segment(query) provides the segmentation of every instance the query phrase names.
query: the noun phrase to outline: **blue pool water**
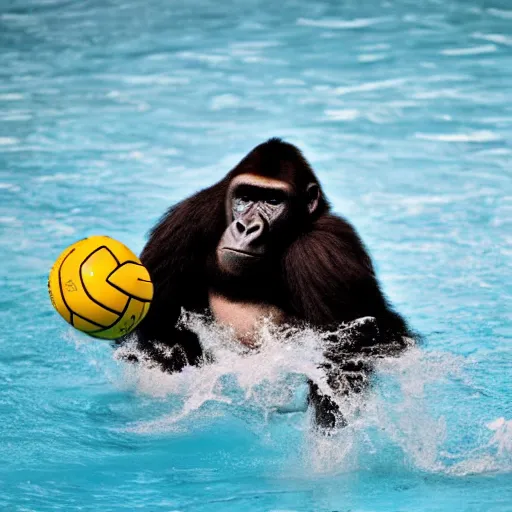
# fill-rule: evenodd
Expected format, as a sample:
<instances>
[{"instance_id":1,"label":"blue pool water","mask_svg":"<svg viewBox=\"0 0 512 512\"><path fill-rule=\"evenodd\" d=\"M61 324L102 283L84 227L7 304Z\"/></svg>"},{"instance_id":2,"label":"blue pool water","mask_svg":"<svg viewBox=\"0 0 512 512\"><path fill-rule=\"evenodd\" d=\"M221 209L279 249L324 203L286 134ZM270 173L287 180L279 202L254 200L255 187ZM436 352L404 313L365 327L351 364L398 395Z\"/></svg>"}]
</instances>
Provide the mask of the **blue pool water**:
<instances>
[{"instance_id":1,"label":"blue pool water","mask_svg":"<svg viewBox=\"0 0 512 512\"><path fill-rule=\"evenodd\" d=\"M8 511L321 511L512 511L511 293L512 233L512 3L507 0L272 1L268 0L4 0L0 6L0 261L0 509ZM48 270L63 248L86 235L108 234L140 252L150 227L170 204L222 177L252 147L271 136L280 136L300 147L315 168L334 207L354 223L372 253L386 294L425 338L425 345L397 361L382 362L372 393L359 404L350 427L328 439L313 435L304 407L303 376L317 371L311 333L286 348L272 336L260 353L244 357L221 344L213 328L191 319L204 341L223 354L218 363L173 376L131 368L113 358L110 347L73 331L53 311L45 289Z\"/></svg>"}]
</instances>

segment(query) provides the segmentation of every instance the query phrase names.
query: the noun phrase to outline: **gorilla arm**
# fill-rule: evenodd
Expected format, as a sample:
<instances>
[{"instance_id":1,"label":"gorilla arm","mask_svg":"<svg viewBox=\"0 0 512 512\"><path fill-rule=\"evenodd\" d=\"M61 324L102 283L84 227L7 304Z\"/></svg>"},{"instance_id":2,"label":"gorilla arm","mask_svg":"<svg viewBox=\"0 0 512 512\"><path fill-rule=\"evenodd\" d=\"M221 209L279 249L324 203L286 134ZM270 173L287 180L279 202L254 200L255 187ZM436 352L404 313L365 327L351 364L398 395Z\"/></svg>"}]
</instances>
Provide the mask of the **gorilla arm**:
<instances>
[{"instance_id":1,"label":"gorilla arm","mask_svg":"<svg viewBox=\"0 0 512 512\"><path fill-rule=\"evenodd\" d=\"M398 354L408 346L407 338L412 336L404 320L392 310L381 291L375 275L371 261L359 237L351 225L339 217L326 214L320 217L289 248L283 261L283 270L289 291L292 315L315 327L334 331L327 343L325 368L328 383L336 394L344 395L365 390L372 370L372 358ZM317 425L331 427L344 421L339 418L337 405L327 396L322 396L317 386L311 382L311 401L315 408Z\"/></svg>"},{"instance_id":2,"label":"gorilla arm","mask_svg":"<svg viewBox=\"0 0 512 512\"><path fill-rule=\"evenodd\" d=\"M187 330L176 327L182 308L192 311L205 311L208 307L208 290L206 274L206 255L214 253L217 242L224 228L224 204L225 186L222 181L215 185L201 191L172 207L162 218L153 230L141 256L141 260L150 273L154 286L154 296L149 312L136 331L138 347L144 354L168 371L180 371L186 364L198 364L202 357L202 350L196 335Z\"/></svg>"}]
</instances>

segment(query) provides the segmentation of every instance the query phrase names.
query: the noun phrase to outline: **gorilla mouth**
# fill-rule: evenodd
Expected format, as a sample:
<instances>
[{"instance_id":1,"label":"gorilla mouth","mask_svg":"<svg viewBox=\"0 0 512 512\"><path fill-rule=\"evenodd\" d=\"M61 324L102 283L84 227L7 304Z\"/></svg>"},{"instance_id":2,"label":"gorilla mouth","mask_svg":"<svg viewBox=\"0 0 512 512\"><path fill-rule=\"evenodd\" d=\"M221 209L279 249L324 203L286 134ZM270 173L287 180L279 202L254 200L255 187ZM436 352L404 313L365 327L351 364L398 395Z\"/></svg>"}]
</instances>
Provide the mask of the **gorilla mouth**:
<instances>
[{"instance_id":1,"label":"gorilla mouth","mask_svg":"<svg viewBox=\"0 0 512 512\"><path fill-rule=\"evenodd\" d=\"M250 252L232 248L228 247L224 247L223 246L222 251L227 251L235 253L242 255L246 257L254 258L258 258L262 257L258 254Z\"/></svg>"}]
</instances>

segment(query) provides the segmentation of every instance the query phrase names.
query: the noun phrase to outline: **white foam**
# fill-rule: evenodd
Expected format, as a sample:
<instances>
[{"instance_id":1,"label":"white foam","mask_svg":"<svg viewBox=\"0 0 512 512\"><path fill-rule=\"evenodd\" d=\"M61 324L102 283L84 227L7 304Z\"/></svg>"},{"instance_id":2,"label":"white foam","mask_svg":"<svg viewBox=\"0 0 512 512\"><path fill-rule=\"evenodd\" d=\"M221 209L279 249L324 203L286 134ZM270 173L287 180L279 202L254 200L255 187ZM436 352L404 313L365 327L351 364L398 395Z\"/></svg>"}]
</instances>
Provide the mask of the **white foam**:
<instances>
[{"instance_id":1,"label":"white foam","mask_svg":"<svg viewBox=\"0 0 512 512\"><path fill-rule=\"evenodd\" d=\"M181 59L201 62L216 65L230 61L230 57L223 55L208 54L204 53L188 51L182 52L177 52L176 57Z\"/></svg>"},{"instance_id":2,"label":"white foam","mask_svg":"<svg viewBox=\"0 0 512 512\"><path fill-rule=\"evenodd\" d=\"M234 340L229 329L218 327L201 315L184 313L180 323L197 334L206 352L214 361L197 367L186 367L181 373L167 374L154 367L140 352L141 365L125 365L123 386L147 396L166 400L171 410L155 418L138 421L127 426L128 431L149 436L156 432L184 432L194 427L201 416L206 419L230 414L243 420L252 431L270 435L272 422L285 418L289 419L287 426L302 432L303 441L300 447L304 467L317 473L351 471L360 467L381 467L389 464L389 453L394 450L393 464L406 464L426 472L459 475L512 469L512 421L501 417L484 427L475 416L474 427L489 431L480 444L450 452L450 432L457 431L457 427L448 423L473 414L456 415L450 419L432 409L438 401L436 397L451 391L450 384L456 382L475 393L465 373L466 360L462 357L440 352L426 352L418 348L411 349L400 358L386 358L377 360L374 384L368 392L347 397L333 396L321 367L328 337L311 329L276 328L270 321L263 321L259 334L257 350L251 350ZM311 427L312 419L306 412L307 380L313 381L336 401L349 424L326 437ZM129 344L116 352L119 357L136 349Z\"/></svg>"},{"instance_id":3,"label":"white foam","mask_svg":"<svg viewBox=\"0 0 512 512\"><path fill-rule=\"evenodd\" d=\"M492 131L484 130L465 133L432 134L420 133L416 133L415 137L419 139L425 140L447 142L490 142L502 140L501 136Z\"/></svg>"},{"instance_id":4,"label":"white foam","mask_svg":"<svg viewBox=\"0 0 512 512\"><path fill-rule=\"evenodd\" d=\"M508 461L512 439L509 424L501 419L491 425L497 433L488 441L459 453L449 451L446 447L449 442L449 424L446 416L434 414L431 410L432 387L436 393L444 382L448 383L454 379L471 386L464 373L465 360L461 357L443 353L426 353L418 349L413 349L399 359L384 359L377 367L377 382L371 393L353 398L352 406L343 410L349 419L349 425L328 437L320 436L314 431L305 432L306 440L304 444L304 465L315 471L323 473L355 470L362 466L379 468L389 463L390 451L397 450L394 464L410 466L426 472L456 475L510 470L512 466Z\"/></svg>"},{"instance_id":5,"label":"white foam","mask_svg":"<svg viewBox=\"0 0 512 512\"><path fill-rule=\"evenodd\" d=\"M0 224L16 225L20 225L21 223L16 217L8 216L0 216Z\"/></svg>"},{"instance_id":6,"label":"white foam","mask_svg":"<svg viewBox=\"0 0 512 512\"><path fill-rule=\"evenodd\" d=\"M333 29L350 29L365 28L388 21L390 19L386 17L382 17L378 18L358 18L350 20L336 20L330 19L316 20L305 18L299 18L296 23L300 26L305 26L322 28Z\"/></svg>"},{"instance_id":7,"label":"white foam","mask_svg":"<svg viewBox=\"0 0 512 512\"><path fill-rule=\"evenodd\" d=\"M3 190L8 190L12 192L17 192L21 190L21 188L17 185L16 185L9 183L4 183L0 182L0 190L5 189Z\"/></svg>"},{"instance_id":8,"label":"white foam","mask_svg":"<svg viewBox=\"0 0 512 512\"><path fill-rule=\"evenodd\" d=\"M512 46L512 37L506 35L500 34L489 34L478 32L472 33L472 37L476 39L480 39L493 42L494 43L500 44L508 46Z\"/></svg>"},{"instance_id":9,"label":"white foam","mask_svg":"<svg viewBox=\"0 0 512 512\"><path fill-rule=\"evenodd\" d=\"M386 43L379 43L375 44L371 44L359 46L360 50L367 51L373 51L388 50L390 47L390 45Z\"/></svg>"},{"instance_id":10,"label":"white foam","mask_svg":"<svg viewBox=\"0 0 512 512\"><path fill-rule=\"evenodd\" d=\"M451 56L465 56L485 54L492 53L497 51L497 47L493 44L485 45L471 47L461 48L445 49L440 52L442 55Z\"/></svg>"},{"instance_id":11,"label":"white foam","mask_svg":"<svg viewBox=\"0 0 512 512\"><path fill-rule=\"evenodd\" d=\"M279 78L281 79L276 79L274 82L275 85L288 86L302 86L306 84L303 80L290 78Z\"/></svg>"},{"instance_id":12,"label":"white foam","mask_svg":"<svg viewBox=\"0 0 512 512\"><path fill-rule=\"evenodd\" d=\"M0 137L0 146L16 145L17 144L20 142L19 139L12 137Z\"/></svg>"},{"instance_id":13,"label":"white foam","mask_svg":"<svg viewBox=\"0 0 512 512\"><path fill-rule=\"evenodd\" d=\"M222 110L230 108L236 108L242 104L241 98L235 95L231 94L222 94L212 98L210 108L214 111Z\"/></svg>"},{"instance_id":14,"label":"white foam","mask_svg":"<svg viewBox=\"0 0 512 512\"><path fill-rule=\"evenodd\" d=\"M54 182L73 182L82 178L82 175L78 173L58 173L53 174L49 175L36 176L33 180L41 183Z\"/></svg>"},{"instance_id":15,"label":"white foam","mask_svg":"<svg viewBox=\"0 0 512 512\"><path fill-rule=\"evenodd\" d=\"M24 121L32 119L34 117L30 114L20 113L12 113L7 114L0 114L0 120L7 122L14 121Z\"/></svg>"},{"instance_id":16,"label":"white foam","mask_svg":"<svg viewBox=\"0 0 512 512\"><path fill-rule=\"evenodd\" d=\"M504 19L512 19L512 10L508 10L493 8L489 8L488 11L491 15Z\"/></svg>"},{"instance_id":17,"label":"white foam","mask_svg":"<svg viewBox=\"0 0 512 512\"><path fill-rule=\"evenodd\" d=\"M23 94L17 93L7 93L3 94L0 94L0 101L18 101L23 99L24 98Z\"/></svg>"},{"instance_id":18,"label":"white foam","mask_svg":"<svg viewBox=\"0 0 512 512\"><path fill-rule=\"evenodd\" d=\"M161 75L134 75L130 76L120 76L121 81L129 84L138 85L185 85L189 83L190 79L186 77L180 77Z\"/></svg>"},{"instance_id":19,"label":"white foam","mask_svg":"<svg viewBox=\"0 0 512 512\"><path fill-rule=\"evenodd\" d=\"M328 109L324 111L324 112L328 119L338 121L352 121L356 119L360 116L360 112L356 109L342 109L336 110L332 109Z\"/></svg>"},{"instance_id":20,"label":"white foam","mask_svg":"<svg viewBox=\"0 0 512 512\"><path fill-rule=\"evenodd\" d=\"M508 453L512 454L512 420L505 420L505 418L501 417L487 424L488 428L495 433L489 443L491 445L495 446L499 454L504 454Z\"/></svg>"},{"instance_id":21,"label":"white foam","mask_svg":"<svg viewBox=\"0 0 512 512\"><path fill-rule=\"evenodd\" d=\"M419 91L412 94L412 97L416 99L438 99L442 98L461 99L461 94L459 90L454 88L444 88L436 90L434 89L429 90Z\"/></svg>"},{"instance_id":22,"label":"white foam","mask_svg":"<svg viewBox=\"0 0 512 512\"><path fill-rule=\"evenodd\" d=\"M276 41L249 41L247 42L242 42L234 43L230 45L229 54L236 57L248 57L252 56L255 57L263 51L267 49L272 47L279 46L280 43Z\"/></svg>"},{"instance_id":23,"label":"white foam","mask_svg":"<svg viewBox=\"0 0 512 512\"><path fill-rule=\"evenodd\" d=\"M377 54L373 53L375 54L359 54L357 58L358 62L364 63L368 63L377 62L383 60L387 57L387 54Z\"/></svg>"},{"instance_id":24,"label":"white foam","mask_svg":"<svg viewBox=\"0 0 512 512\"><path fill-rule=\"evenodd\" d=\"M217 326L203 316L184 313L181 322L197 334L205 351L216 362L198 367L188 367L179 374L167 374L154 367L147 359L136 369L128 367L126 377L128 383L139 392L158 397L182 397L183 403L176 411L166 417L152 421L139 423L130 427L132 431L144 433L169 429L173 430L179 422L209 402L247 408L262 419L279 412L295 412L306 409L305 398L307 393L302 394L304 398L302 404L297 404L297 387L305 387L308 379L316 383L322 393L332 395L332 390L327 384L325 372L320 367L325 360L323 353L325 349L327 334L322 334L310 329L301 329L274 326L270 320L263 321L258 336L258 350L251 350L234 340L232 332L228 329ZM119 358L135 349L128 344L116 352ZM342 329L336 332L341 344L351 342L346 338ZM344 399L333 397L340 405ZM170 349L161 346L163 352Z\"/></svg>"},{"instance_id":25,"label":"white foam","mask_svg":"<svg viewBox=\"0 0 512 512\"><path fill-rule=\"evenodd\" d=\"M158 386L154 389L144 380L144 391L150 394L156 393L160 396L181 390L189 384L195 388L197 375L192 375L196 372L200 373L202 382L211 381L228 374L234 374L246 397L253 395L255 387L267 381L277 381L282 374L299 373L321 375L316 367L323 359L314 331L306 330L278 329L269 321L263 322L258 337L259 350L251 350L235 341L230 330L213 324L206 318L201 315L184 313L181 322L198 335L204 348L217 362L213 364L206 364L198 368L187 368L187 372L171 375L157 371ZM147 370L151 375L150 380L155 378L155 372L150 363L142 366L142 376ZM196 394L195 389L191 389L192 394Z\"/></svg>"},{"instance_id":26,"label":"white foam","mask_svg":"<svg viewBox=\"0 0 512 512\"><path fill-rule=\"evenodd\" d=\"M390 79L378 81L362 83L357 85L351 86L338 87L334 89L334 93L339 96L351 93L364 92L379 90L398 87L405 84L408 81L404 78L399 78L397 79Z\"/></svg>"},{"instance_id":27,"label":"white foam","mask_svg":"<svg viewBox=\"0 0 512 512\"><path fill-rule=\"evenodd\" d=\"M459 476L464 476L470 474L474 474L494 472L503 472L512 470L512 419L506 420L502 416L488 423L487 428L494 433L488 443L471 451L470 455L447 469L448 473Z\"/></svg>"}]
</instances>

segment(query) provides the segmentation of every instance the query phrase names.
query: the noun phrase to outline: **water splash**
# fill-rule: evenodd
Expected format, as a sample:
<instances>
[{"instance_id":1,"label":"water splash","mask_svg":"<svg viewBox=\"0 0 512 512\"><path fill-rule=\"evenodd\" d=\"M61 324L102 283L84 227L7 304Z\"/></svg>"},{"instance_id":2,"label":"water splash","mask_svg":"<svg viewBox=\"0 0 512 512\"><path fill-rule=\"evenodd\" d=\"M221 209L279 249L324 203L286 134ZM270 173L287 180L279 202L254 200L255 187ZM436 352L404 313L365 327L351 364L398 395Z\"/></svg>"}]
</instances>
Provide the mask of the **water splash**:
<instances>
[{"instance_id":1,"label":"water splash","mask_svg":"<svg viewBox=\"0 0 512 512\"><path fill-rule=\"evenodd\" d=\"M167 374L154 367L150 361L143 361L139 366L127 365L124 369L124 384L140 394L156 398L164 398L171 403L171 411L154 419L130 424L127 428L131 433L148 434L189 430L200 418L229 415L240 418L255 432L267 434L283 415L288 415L287 427L302 431L302 458L304 467L317 473L347 472L360 468L380 468L393 464L431 473L441 473L460 476L475 473L512 471L512 421L501 417L490 423L479 421L477 414L450 413L450 402L462 398L452 393L474 393L475 389L465 370L470 361L463 357L441 352L430 352L411 347L403 357L375 359L376 369L373 385L368 392L347 397L334 396L329 388L322 366L326 361L324 355L333 333L321 333L312 329L277 327L268 320L262 323L257 340L257 348L250 349L236 341L229 329L216 325L202 315L183 313L180 323L198 335L210 361L198 367L188 367L180 374ZM322 392L333 397L349 425L327 435L314 428L307 402L308 380L316 383ZM135 349L133 344L119 349L117 356L122 357ZM461 418L474 415L474 422L469 425L461 423Z\"/></svg>"},{"instance_id":2,"label":"water splash","mask_svg":"<svg viewBox=\"0 0 512 512\"><path fill-rule=\"evenodd\" d=\"M208 359L214 361L197 367L186 367L180 374L169 374L161 371L141 354L136 355L143 363L136 367L128 367L125 372L125 380L139 392L157 397L171 396L180 398L178 408L167 417L151 422L144 422L131 427L134 431L143 432L166 429L175 425L206 404L230 405L231 413L237 406L265 421L274 413L305 411L307 406L304 392L302 401L296 389L306 386L307 378L314 380L325 392L330 392L324 373L319 367L324 358L321 347L313 330L304 330L276 327L269 321L263 321L257 337L257 349L250 348L237 342L228 328L216 325L202 315L185 313L179 322L198 335ZM121 358L136 350L132 343L118 349L117 356Z\"/></svg>"}]
</instances>

